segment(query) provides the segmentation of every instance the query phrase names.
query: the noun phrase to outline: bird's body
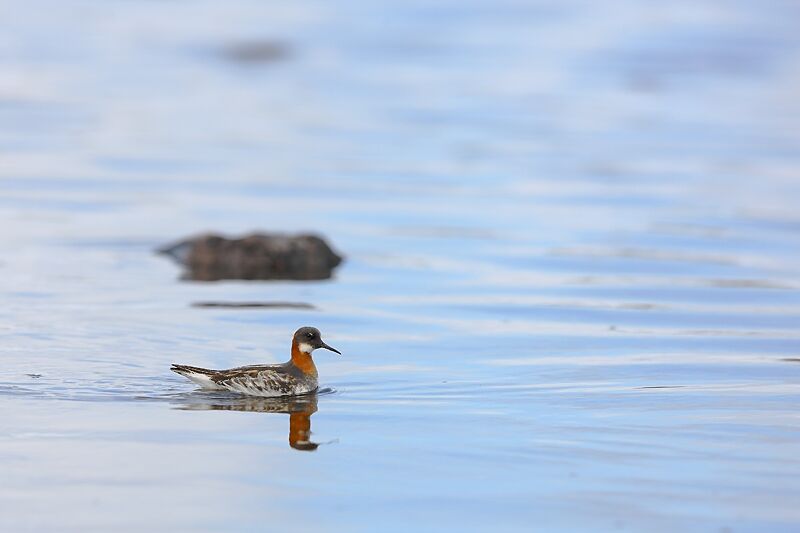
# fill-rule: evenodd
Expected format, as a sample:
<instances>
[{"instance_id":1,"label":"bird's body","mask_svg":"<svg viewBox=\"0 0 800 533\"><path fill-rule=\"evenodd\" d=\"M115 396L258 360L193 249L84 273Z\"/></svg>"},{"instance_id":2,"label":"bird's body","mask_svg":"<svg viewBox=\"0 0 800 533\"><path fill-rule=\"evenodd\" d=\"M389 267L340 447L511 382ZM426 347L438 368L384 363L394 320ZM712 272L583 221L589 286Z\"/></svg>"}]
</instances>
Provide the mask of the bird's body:
<instances>
[{"instance_id":1,"label":"bird's body","mask_svg":"<svg viewBox=\"0 0 800 533\"><path fill-rule=\"evenodd\" d=\"M298 329L293 338L291 356L291 360L283 364L271 365L255 365L223 370L214 370L184 365L172 365L171 370L187 378L205 389L216 390L225 390L253 396L270 397L292 396L306 394L316 391L318 387L318 375L311 354L315 348L324 348L341 353L322 342L319 331L315 328L306 327Z\"/></svg>"},{"instance_id":2,"label":"bird's body","mask_svg":"<svg viewBox=\"0 0 800 533\"><path fill-rule=\"evenodd\" d=\"M214 370L182 365L173 365L171 370L182 375L205 389L214 390L227 390L253 396L272 397L298 395L313 392L318 388L317 375L306 375L290 362L278 365L254 365L225 370Z\"/></svg>"}]
</instances>

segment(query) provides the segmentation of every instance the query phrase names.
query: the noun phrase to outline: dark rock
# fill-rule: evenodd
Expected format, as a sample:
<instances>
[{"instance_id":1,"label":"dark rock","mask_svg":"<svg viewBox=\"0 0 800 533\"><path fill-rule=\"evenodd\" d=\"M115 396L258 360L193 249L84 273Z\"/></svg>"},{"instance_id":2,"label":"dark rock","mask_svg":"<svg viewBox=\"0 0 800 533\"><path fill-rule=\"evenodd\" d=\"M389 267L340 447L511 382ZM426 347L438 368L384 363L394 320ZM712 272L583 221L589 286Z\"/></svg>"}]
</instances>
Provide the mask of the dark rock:
<instances>
[{"instance_id":1,"label":"dark rock","mask_svg":"<svg viewBox=\"0 0 800 533\"><path fill-rule=\"evenodd\" d=\"M284 43L273 41L265 40L263 41L256 41L242 42L229 45L223 49L223 54L227 59L241 64L252 65L280 61L286 59L290 54L290 48Z\"/></svg>"},{"instance_id":2,"label":"dark rock","mask_svg":"<svg viewBox=\"0 0 800 533\"><path fill-rule=\"evenodd\" d=\"M321 237L313 235L303 235L291 236L279 234L260 234L256 233L242 238L228 238L212 234L198 236L162 248L157 251L172 257L186 268L185 279L208 281L237 279L250 280L319 280L331 278L333 270L342 260Z\"/></svg>"}]
</instances>

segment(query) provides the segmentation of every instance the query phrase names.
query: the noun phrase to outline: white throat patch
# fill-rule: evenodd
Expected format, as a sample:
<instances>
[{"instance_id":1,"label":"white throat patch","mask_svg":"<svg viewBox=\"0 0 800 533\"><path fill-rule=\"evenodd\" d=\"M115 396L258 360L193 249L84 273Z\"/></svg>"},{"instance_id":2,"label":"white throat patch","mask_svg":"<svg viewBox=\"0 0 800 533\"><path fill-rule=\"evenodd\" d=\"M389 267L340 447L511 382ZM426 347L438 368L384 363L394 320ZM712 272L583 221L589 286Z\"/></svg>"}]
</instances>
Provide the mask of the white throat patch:
<instances>
[{"instance_id":1,"label":"white throat patch","mask_svg":"<svg viewBox=\"0 0 800 533\"><path fill-rule=\"evenodd\" d=\"M301 352L309 354L315 349L313 346L307 343L300 343L298 347Z\"/></svg>"}]
</instances>

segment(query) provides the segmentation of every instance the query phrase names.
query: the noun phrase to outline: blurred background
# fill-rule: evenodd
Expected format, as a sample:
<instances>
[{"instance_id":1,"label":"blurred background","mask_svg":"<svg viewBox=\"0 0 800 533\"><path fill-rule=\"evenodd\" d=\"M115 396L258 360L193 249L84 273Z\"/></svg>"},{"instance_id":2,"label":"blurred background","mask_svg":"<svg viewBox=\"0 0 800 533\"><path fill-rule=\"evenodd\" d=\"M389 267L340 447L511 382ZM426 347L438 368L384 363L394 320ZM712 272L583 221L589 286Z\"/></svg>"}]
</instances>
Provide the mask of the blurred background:
<instances>
[{"instance_id":1,"label":"blurred background","mask_svg":"<svg viewBox=\"0 0 800 533\"><path fill-rule=\"evenodd\" d=\"M455 1L419 2L203 0L0 1L0 455L0 530L238 530L356 531L499 530L798 531L800 363L800 99L800 5L790 1ZM180 268L153 250L204 230L236 236L256 230L321 234L345 259L328 281L182 281ZM218 368L286 360L292 331L314 325L344 356L316 356L324 393L306 407L266 405L200 393L168 370L171 362ZM299 302L294 308L197 307L208 302ZM292 431L308 421L318 446L299 450Z\"/></svg>"}]
</instances>

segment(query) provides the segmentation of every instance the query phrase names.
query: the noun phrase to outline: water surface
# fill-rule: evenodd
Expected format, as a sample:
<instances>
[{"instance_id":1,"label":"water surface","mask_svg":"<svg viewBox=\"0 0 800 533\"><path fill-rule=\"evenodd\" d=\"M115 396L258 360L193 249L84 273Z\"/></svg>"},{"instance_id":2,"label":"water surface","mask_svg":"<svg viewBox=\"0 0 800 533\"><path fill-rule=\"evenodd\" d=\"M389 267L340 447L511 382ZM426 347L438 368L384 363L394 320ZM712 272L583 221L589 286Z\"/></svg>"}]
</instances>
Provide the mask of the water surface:
<instances>
[{"instance_id":1,"label":"water surface","mask_svg":"<svg viewBox=\"0 0 800 533\"><path fill-rule=\"evenodd\" d=\"M800 212L797 6L790 2L525 2L297 2L283 6L255 1L109 2L39 0L5 5L0 44L0 395L0 531L208 530L389 531L475 530L796 531L800 526L800 414ZM238 234L253 230L322 231L347 258L331 281L186 283L175 265L152 252L163 244L205 230ZM324 393L297 406L204 393L167 369L172 362L220 368L286 359L291 333L300 325L315 325L345 356L317 355Z\"/></svg>"}]
</instances>

